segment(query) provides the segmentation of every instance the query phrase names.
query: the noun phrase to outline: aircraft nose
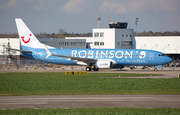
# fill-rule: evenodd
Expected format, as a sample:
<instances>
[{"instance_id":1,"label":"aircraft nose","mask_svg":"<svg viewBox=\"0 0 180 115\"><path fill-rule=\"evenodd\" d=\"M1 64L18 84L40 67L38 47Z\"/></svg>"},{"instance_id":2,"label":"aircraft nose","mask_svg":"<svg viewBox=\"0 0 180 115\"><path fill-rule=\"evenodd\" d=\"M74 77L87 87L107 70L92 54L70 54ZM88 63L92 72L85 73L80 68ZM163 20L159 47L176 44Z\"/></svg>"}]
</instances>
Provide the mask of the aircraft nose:
<instances>
[{"instance_id":1,"label":"aircraft nose","mask_svg":"<svg viewBox=\"0 0 180 115\"><path fill-rule=\"evenodd\" d=\"M168 57L166 58L168 59L166 59L168 63L172 62L174 60L172 58Z\"/></svg>"}]
</instances>

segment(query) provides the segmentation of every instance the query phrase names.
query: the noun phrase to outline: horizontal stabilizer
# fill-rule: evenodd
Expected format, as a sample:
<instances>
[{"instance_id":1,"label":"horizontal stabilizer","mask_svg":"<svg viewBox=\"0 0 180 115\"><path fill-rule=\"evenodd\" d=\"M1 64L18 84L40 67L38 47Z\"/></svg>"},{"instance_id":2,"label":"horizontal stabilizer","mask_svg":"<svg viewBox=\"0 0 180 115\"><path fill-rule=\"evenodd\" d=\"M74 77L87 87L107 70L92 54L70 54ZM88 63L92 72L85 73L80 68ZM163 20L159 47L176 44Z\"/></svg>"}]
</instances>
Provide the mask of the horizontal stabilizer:
<instances>
[{"instance_id":1,"label":"horizontal stabilizer","mask_svg":"<svg viewBox=\"0 0 180 115\"><path fill-rule=\"evenodd\" d=\"M33 53L30 51L22 50L9 48L7 48L5 49L11 50L23 52L28 53Z\"/></svg>"}]
</instances>

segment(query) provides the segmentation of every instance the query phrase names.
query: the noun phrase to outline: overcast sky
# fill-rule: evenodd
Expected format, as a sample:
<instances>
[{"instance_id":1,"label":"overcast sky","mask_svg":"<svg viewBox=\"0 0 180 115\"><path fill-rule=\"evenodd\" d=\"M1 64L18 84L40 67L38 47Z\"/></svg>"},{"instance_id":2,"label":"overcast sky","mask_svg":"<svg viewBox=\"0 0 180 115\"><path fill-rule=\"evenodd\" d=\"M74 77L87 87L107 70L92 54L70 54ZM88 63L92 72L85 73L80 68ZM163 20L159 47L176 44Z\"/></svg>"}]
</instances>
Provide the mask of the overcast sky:
<instances>
[{"instance_id":1,"label":"overcast sky","mask_svg":"<svg viewBox=\"0 0 180 115\"><path fill-rule=\"evenodd\" d=\"M92 29L98 27L97 19L98 15L101 17L101 28L108 28L109 21L117 21L128 22L128 28L132 28L136 30L135 22L135 18L139 17L138 26L138 32L149 31L157 32L172 31L180 31L180 0L0 0L0 33L17 33L17 31L14 19L17 18L22 18L27 25L33 33L58 33L60 28L64 30L69 33L83 33L92 32Z\"/></svg>"}]
</instances>

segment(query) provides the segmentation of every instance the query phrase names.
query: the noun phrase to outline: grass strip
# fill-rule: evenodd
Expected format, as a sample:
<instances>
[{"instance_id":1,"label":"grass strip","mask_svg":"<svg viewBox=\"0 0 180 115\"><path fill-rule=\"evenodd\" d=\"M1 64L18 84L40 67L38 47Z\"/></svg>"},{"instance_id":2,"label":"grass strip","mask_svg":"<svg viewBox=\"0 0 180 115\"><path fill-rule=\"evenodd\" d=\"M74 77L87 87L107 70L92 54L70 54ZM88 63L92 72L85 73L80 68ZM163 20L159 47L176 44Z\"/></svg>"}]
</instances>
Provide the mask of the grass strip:
<instances>
[{"instance_id":1,"label":"grass strip","mask_svg":"<svg viewBox=\"0 0 180 115\"><path fill-rule=\"evenodd\" d=\"M41 114L46 115L180 115L180 108L74 108L62 109L56 108L58 109L22 109L4 110L0 110L0 114L3 115L37 115Z\"/></svg>"},{"instance_id":2,"label":"grass strip","mask_svg":"<svg viewBox=\"0 0 180 115\"><path fill-rule=\"evenodd\" d=\"M144 95L142 94L149 95L179 95L180 93L180 79L175 78L169 79L149 79L151 78L141 79L137 78L137 79L130 78L126 79L112 78L113 79L105 78L99 78L102 77L115 77L120 75L123 76L134 76L138 74L133 74L132 73L128 74L122 73L88 73L88 75L64 75L64 73L2 73L4 74L0 74L0 94L1 96L14 95L138 95L139 94ZM140 76L140 75L145 76L145 74L139 74L137 75Z\"/></svg>"}]
</instances>

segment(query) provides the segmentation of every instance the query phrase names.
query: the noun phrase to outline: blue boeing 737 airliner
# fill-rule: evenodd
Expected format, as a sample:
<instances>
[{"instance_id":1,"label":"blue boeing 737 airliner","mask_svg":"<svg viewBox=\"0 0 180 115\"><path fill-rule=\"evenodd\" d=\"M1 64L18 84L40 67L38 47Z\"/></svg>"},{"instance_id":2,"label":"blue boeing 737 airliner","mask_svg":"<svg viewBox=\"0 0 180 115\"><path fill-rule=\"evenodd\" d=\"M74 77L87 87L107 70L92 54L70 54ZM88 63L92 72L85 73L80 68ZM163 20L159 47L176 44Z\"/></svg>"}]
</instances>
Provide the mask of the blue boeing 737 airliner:
<instances>
[{"instance_id":1,"label":"blue boeing 737 airliner","mask_svg":"<svg viewBox=\"0 0 180 115\"><path fill-rule=\"evenodd\" d=\"M91 71L92 70L97 71L102 68L121 68L125 66L149 66L162 67L162 65L166 64L172 61L172 59L164 54L160 52L151 50L129 49L57 49L53 47L40 43L38 40L21 19L15 19L15 20L17 27L21 45L21 49L20 50L16 49L10 49L13 50L20 51L23 56L26 56L30 58L56 64L67 65L87 65L86 69L87 71Z\"/></svg>"}]
</instances>

